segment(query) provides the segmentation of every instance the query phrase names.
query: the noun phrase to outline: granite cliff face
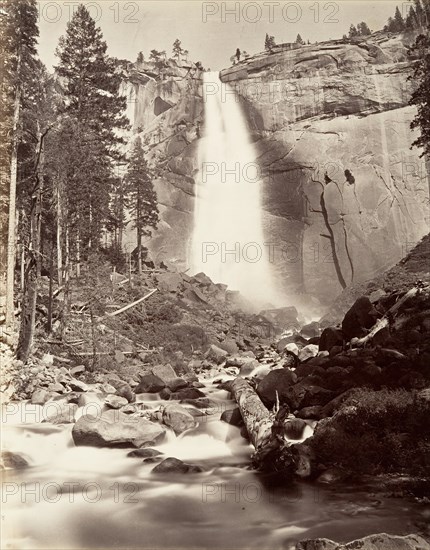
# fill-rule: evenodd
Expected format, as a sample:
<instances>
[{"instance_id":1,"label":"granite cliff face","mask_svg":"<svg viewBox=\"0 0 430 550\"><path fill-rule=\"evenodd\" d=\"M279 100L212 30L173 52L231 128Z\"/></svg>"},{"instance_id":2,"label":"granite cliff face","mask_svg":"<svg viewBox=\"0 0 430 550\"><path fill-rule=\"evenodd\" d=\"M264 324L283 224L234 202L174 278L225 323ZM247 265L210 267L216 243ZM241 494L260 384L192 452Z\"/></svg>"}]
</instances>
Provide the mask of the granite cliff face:
<instances>
[{"instance_id":1,"label":"granite cliff face","mask_svg":"<svg viewBox=\"0 0 430 550\"><path fill-rule=\"evenodd\" d=\"M157 67L154 63L148 62L132 66L129 72L129 102L134 106L133 125L133 132L140 136L145 147L148 164L156 175L154 185L158 196L161 221L155 234L146 244L150 250L153 258L158 261L164 260L182 270L187 268L187 248L190 241L193 223L195 175L198 171L198 157L197 144L203 117L202 84L202 70L193 63L169 60ZM128 234L125 241L129 248L133 248L135 241L135 234Z\"/></svg>"},{"instance_id":2,"label":"granite cliff face","mask_svg":"<svg viewBox=\"0 0 430 550\"><path fill-rule=\"evenodd\" d=\"M222 71L221 80L235 89L239 97L259 154L258 161L263 181L263 218L266 241L272 243L272 265L286 294L303 293L317 297L324 303L329 302L347 285L368 279L394 264L428 231L428 183L425 165L417 150L409 150L414 137L409 125L415 114L415 108L408 105L413 83L407 80L411 72L411 61L407 55L407 46L415 37L372 35L367 42L351 43L336 41L292 49L287 45L277 47L270 53L259 54ZM197 144L203 117L201 73L195 66L178 66L172 61L161 80L137 69L131 77L137 96L135 129L140 130L147 143L149 153L160 174L156 186L162 208L163 221L149 247L159 249L163 258L173 261L181 268L187 267L186 247L192 230L194 181L198 168Z\"/></svg>"}]
</instances>

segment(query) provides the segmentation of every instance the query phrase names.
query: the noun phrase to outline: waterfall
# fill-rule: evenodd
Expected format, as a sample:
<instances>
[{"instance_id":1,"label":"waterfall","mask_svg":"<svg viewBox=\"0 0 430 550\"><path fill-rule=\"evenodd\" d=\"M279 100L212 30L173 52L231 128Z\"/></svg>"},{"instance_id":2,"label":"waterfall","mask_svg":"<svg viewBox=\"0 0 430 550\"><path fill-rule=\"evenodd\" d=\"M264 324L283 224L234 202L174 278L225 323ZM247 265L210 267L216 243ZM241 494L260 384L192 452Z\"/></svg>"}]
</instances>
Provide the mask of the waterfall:
<instances>
[{"instance_id":1,"label":"waterfall","mask_svg":"<svg viewBox=\"0 0 430 550\"><path fill-rule=\"evenodd\" d=\"M230 86L221 82L216 72L208 72L204 74L203 95L205 114L204 135L200 141L199 154L199 172L196 184L196 197L194 227L191 251L191 268L194 273L204 271L215 283L225 283L233 290L239 290L242 295L253 302L272 302L275 306L278 301L270 265L270 244L264 240L261 211L261 175L256 159L256 150L251 142L245 119L240 107L239 98Z\"/></svg>"}]
</instances>

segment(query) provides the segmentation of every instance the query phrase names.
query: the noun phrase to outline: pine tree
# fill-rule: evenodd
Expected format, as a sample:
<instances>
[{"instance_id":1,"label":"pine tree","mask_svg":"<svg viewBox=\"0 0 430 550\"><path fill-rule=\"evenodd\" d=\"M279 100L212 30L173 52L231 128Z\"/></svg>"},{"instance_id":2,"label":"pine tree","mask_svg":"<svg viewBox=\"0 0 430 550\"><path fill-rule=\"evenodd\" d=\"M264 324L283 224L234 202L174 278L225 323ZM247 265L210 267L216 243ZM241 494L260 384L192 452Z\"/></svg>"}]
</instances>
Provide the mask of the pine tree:
<instances>
[{"instance_id":1,"label":"pine tree","mask_svg":"<svg viewBox=\"0 0 430 550\"><path fill-rule=\"evenodd\" d=\"M139 65L143 64L144 62L144 57L143 52L139 52L138 56L137 57L136 63Z\"/></svg>"},{"instance_id":2,"label":"pine tree","mask_svg":"<svg viewBox=\"0 0 430 550\"><path fill-rule=\"evenodd\" d=\"M353 38L358 36L358 31L355 25L351 24L349 31L349 38Z\"/></svg>"},{"instance_id":3,"label":"pine tree","mask_svg":"<svg viewBox=\"0 0 430 550\"><path fill-rule=\"evenodd\" d=\"M357 30L359 35L362 36L366 36L371 35L371 31L366 22L363 21L357 25Z\"/></svg>"},{"instance_id":4,"label":"pine tree","mask_svg":"<svg viewBox=\"0 0 430 550\"><path fill-rule=\"evenodd\" d=\"M184 53L184 51L181 46L181 41L178 39L177 38L173 44L173 50L172 48L173 57L177 59L178 62Z\"/></svg>"},{"instance_id":5,"label":"pine tree","mask_svg":"<svg viewBox=\"0 0 430 550\"><path fill-rule=\"evenodd\" d=\"M59 59L58 73L64 80L64 93L66 100L64 112L73 122L71 126L76 137L78 154L74 158L75 166L70 168L71 179L66 182L68 198L67 202L73 209L69 217L67 230L74 232L69 234L71 241L75 243L76 260L78 267L83 254L88 248L98 248L103 225L108 215L109 201L115 163L120 161L122 155L119 148L125 142L118 131L128 128L128 121L124 115L126 104L126 97L119 95L122 76L122 64L107 55L107 47L101 32L85 7L81 4L68 24L66 35L60 38L59 46L56 53Z\"/></svg>"},{"instance_id":6,"label":"pine tree","mask_svg":"<svg viewBox=\"0 0 430 550\"><path fill-rule=\"evenodd\" d=\"M405 29L405 22L399 9L397 5L396 8L394 18L395 29L394 32L400 32Z\"/></svg>"},{"instance_id":7,"label":"pine tree","mask_svg":"<svg viewBox=\"0 0 430 550\"><path fill-rule=\"evenodd\" d=\"M4 0L1 5L2 10L0 30L2 68L1 105L0 140L1 216L1 228L2 240L0 252L2 269L0 276L0 293L6 295L5 318L7 327L14 325L14 275L16 244L15 240L16 228L16 194L19 168L22 163L19 152L24 130L22 116L24 103L28 98L36 62L38 29L37 22L38 14L36 0Z\"/></svg>"},{"instance_id":8,"label":"pine tree","mask_svg":"<svg viewBox=\"0 0 430 550\"><path fill-rule=\"evenodd\" d=\"M416 105L418 110L417 114L411 125L411 129L419 128L422 134L413 142L412 146L424 148L421 157L430 155L430 35L428 31L427 33L418 36L414 45L409 52L419 59L414 67L414 73L408 79L419 83L418 87L413 93L410 102L411 105Z\"/></svg>"},{"instance_id":9,"label":"pine tree","mask_svg":"<svg viewBox=\"0 0 430 550\"><path fill-rule=\"evenodd\" d=\"M274 47L276 46L274 36L269 36L266 32L265 44L265 48L266 50L270 50Z\"/></svg>"},{"instance_id":10,"label":"pine tree","mask_svg":"<svg viewBox=\"0 0 430 550\"><path fill-rule=\"evenodd\" d=\"M138 272L141 273L142 265L142 237L151 235L151 230L156 228L159 220L159 213L157 201L157 196L152 183L147 163L144 156L144 152L140 138L137 136L132 149L128 170L125 179L125 189L128 205L133 218L133 224L136 230L137 238L137 258Z\"/></svg>"},{"instance_id":11,"label":"pine tree","mask_svg":"<svg viewBox=\"0 0 430 550\"><path fill-rule=\"evenodd\" d=\"M303 45L304 43L304 42L300 34L298 34L296 38L296 39L295 43Z\"/></svg>"},{"instance_id":12,"label":"pine tree","mask_svg":"<svg viewBox=\"0 0 430 550\"><path fill-rule=\"evenodd\" d=\"M406 18L405 25L406 29L411 30L412 30L418 27L418 22L415 10L413 6L411 6L407 16Z\"/></svg>"}]
</instances>

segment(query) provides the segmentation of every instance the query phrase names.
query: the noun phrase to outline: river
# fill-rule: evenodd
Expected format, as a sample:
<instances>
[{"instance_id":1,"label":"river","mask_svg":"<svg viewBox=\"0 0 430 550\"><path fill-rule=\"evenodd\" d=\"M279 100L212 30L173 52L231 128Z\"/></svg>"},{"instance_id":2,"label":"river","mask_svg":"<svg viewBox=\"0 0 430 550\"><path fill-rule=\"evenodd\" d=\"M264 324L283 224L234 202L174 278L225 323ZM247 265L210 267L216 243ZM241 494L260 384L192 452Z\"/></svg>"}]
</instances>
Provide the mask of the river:
<instances>
[{"instance_id":1,"label":"river","mask_svg":"<svg viewBox=\"0 0 430 550\"><path fill-rule=\"evenodd\" d=\"M368 488L343 485L330 486L299 482L286 486L278 476L258 474L250 468L250 458L253 449L240 435L240 430L219 420L221 410L234 407L226 391L217 389L209 378L202 389L218 406L207 415L201 414L198 428L178 437L169 431L163 443L155 446L165 455L151 463L127 456L130 449L75 447L71 436L72 424L56 425L38 422L41 408L23 403L8 409L7 423L3 423L3 449L21 453L31 465L23 470L2 471L2 516L4 549L44 549L149 548L153 549L192 548L244 549L251 548L276 550L293 548L296 541L304 538L325 537L340 541L350 540L378 532L397 534L414 531L413 521L419 512L419 505L401 499L383 498L369 492ZM161 459L170 456L198 464L206 471L192 474L155 474L150 472ZM150 407L158 408L163 402L148 394L139 394L138 399Z\"/></svg>"}]
</instances>

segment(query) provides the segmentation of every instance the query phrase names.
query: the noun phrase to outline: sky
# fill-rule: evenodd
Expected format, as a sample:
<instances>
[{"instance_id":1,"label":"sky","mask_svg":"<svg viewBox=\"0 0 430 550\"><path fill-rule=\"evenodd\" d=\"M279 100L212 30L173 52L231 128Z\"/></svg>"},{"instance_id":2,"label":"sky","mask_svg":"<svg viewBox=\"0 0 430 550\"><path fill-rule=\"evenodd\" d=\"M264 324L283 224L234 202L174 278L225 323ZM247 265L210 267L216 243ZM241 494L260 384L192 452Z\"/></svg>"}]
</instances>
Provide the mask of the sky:
<instances>
[{"instance_id":1,"label":"sky","mask_svg":"<svg viewBox=\"0 0 430 550\"><path fill-rule=\"evenodd\" d=\"M276 1L264 0L257 2L248 1L154 0L108 0L88 1L84 3L101 28L108 45L108 53L113 56L134 61L141 50L147 58L151 49L164 50L170 55L175 38L181 39L183 48L189 50L189 60L200 61L206 69L219 70L230 65L230 58L238 47L252 55L264 50L264 41L266 33L274 36L276 43L295 41L297 34L312 42L338 38L348 32L350 24L366 21L372 30L381 29L389 17L393 15L397 4L405 14L410 4L407 0L342 0L330 1L322 0ZM56 64L55 51L59 37L65 33L67 24L79 0L39 0L39 20L40 28L39 53L42 60L50 70Z\"/></svg>"}]
</instances>

